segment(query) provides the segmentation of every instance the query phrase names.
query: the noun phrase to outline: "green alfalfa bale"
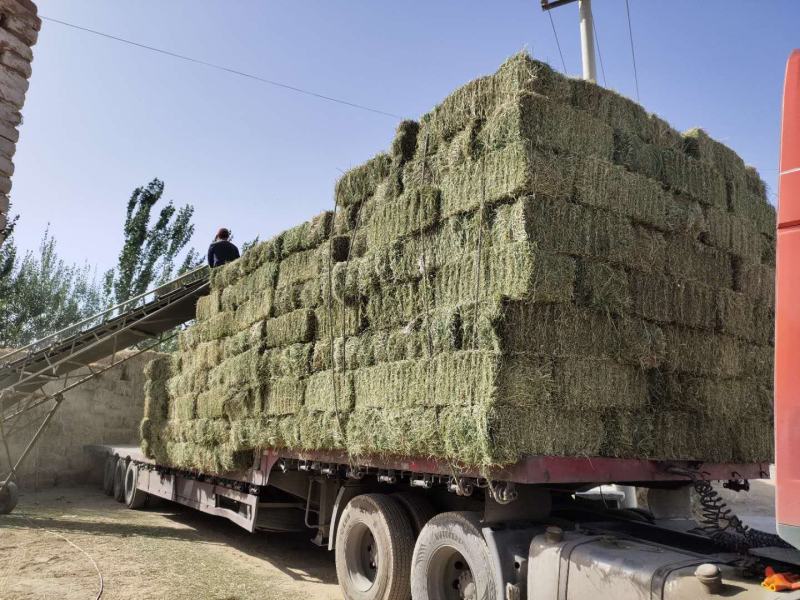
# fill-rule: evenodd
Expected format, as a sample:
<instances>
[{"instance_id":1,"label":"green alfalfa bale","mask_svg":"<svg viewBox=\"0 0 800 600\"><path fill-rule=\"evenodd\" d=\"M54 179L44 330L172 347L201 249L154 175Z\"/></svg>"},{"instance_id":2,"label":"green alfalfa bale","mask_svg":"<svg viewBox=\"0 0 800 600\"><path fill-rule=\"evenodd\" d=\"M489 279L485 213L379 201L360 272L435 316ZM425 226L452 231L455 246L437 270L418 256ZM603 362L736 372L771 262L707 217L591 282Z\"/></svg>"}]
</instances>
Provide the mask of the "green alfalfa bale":
<instances>
[{"instance_id":1,"label":"green alfalfa bale","mask_svg":"<svg viewBox=\"0 0 800 600\"><path fill-rule=\"evenodd\" d=\"M624 364L638 365L647 368L657 367L665 358L667 343L661 327L643 320L623 315L613 316L597 311L565 304L537 304L526 302L506 302L496 330L497 345L505 353L521 352L554 357L589 357L614 359Z\"/></svg>"},{"instance_id":2,"label":"green alfalfa bale","mask_svg":"<svg viewBox=\"0 0 800 600\"><path fill-rule=\"evenodd\" d=\"M245 329L234 335L224 339L221 343L222 351L222 358L226 359L231 358L249 350L261 348L264 339L265 331L265 321L262 320ZM217 362L208 366L214 366L221 361Z\"/></svg>"},{"instance_id":3,"label":"green alfalfa bale","mask_svg":"<svg viewBox=\"0 0 800 600\"><path fill-rule=\"evenodd\" d=\"M743 293L757 303L769 306L774 306L775 302L775 268L768 265L754 264L741 261L735 264L734 279L734 289L739 292Z\"/></svg>"},{"instance_id":4,"label":"green alfalfa bale","mask_svg":"<svg viewBox=\"0 0 800 600\"><path fill-rule=\"evenodd\" d=\"M770 420L772 415L772 388L757 379L721 379L675 374L665 376L665 388L664 401L659 403L659 408L689 411L711 418L716 417L729 422L755 417Z\"/></svg>"},{"instance_id":5,"label":"green alfalfa bale","mask_svg":"<svg viewBox=\"0 0 800 600\"><path fill-rule=\"evenodd\" d=\"M297 436L295 440L289 440L288 447L300 447L312 450L343 450L346 446L347 429L350 415L343 411L315 411L304 409L297 416L291 419L296 422L295 432Z\"/></svg>"},{"instance_id":6,"label":"green alfalfa bale","mask_svg":"<svg viewBox=\"0 0 800 600\"><path fill-rule=\"evenodd\" d=\"M266 371L270 377L290 377L301 378L310 374L312 369L312 359L315 349L315 343L297 343L286 346L265 351L263 357Z\"/></svg>"},{"instance_id":7,"label":"green alfalfa bale","mask_svg":"<svg viewBox=\"0 0 800 600\"><path fill-rule=\"evenodd\" d=\"M442 455L443 448L437 412L435 408L418 407L408 408L365 408L359 409L350 414L347 423L347 451L354 457L368 456L389 457L438 457Z\"/></svg>"},{"instance_id":8,"label":"green alfalfa bale","mask_svg":"<svg viewBox=\"0 0 800 600\"><path fill-rule=\"evenodd\" d=\"M576 279L576 290L579 302L583 305L612 313L622 313L628 310L632 303L630 286L627 272L621 267L599 261L587 260L581 260L577 262Z\"/></svg>"},{"instance_id":9,"label":"green alfalfa bale","mask_svg":"<svg viewBox=\"0 0 800 600\"><path fill-rule=\"evenodd\" d=\"M328 262L325 258L325 253L318 248L296 252L287 256L280 262L276 285L278 287L283 287L313 279L319 275L322 266Z\"/></svg>"},{"instance_id":10,"label":"green alfalfa bale","mask_svg":"<svg viewBox=\"0 0 800 600\"><path fill-rule=\"evenodd\" d=\"M729 189L730 207L733 212L753 222L761 233L774 237L776 230L776 209L767 201L766 185L755 170L751 167L747 167L744 174L729 181Z\"/></svg>"},{"instance_id":11,"label":"green alfalfa bale","mask_svg":"<svg viewBox=\"0 0 800 600\"><path fill-rule=\"evenodd\" d=\"M377 408L383 407L456 405L465 406L477 402L488 402L493 397L495 377L498 369L499 357L493 353L481 352L458 352L415 360L404 360L380 364L353 372L354 382L356 408L372 407Z\"/></svg>"},{"instance_id":12,"label":"green alfalfa bale","mask_svg":"<svg viewBox=\"0 0 800 600\"><path fill-rule=\"evenodd\" d=\"M725 181L721 174L711 165L702 161L695 160L679 150L661 148L644 142L640 138L617 130L615 134L615 162L633 171L659 181L675 192L683 193L704 204L724 209L727 205L727 194Z\"/></svg>"},{"instance_id":13,"label":"green alfalfa bale","mask_svg":"<svg viewBox=\"0 0 800 600\"><path fill-rule=\"evenodd\" d=\"M288 254L317 247L330 236L331 230L333 223L333 211L325 211L309 220L284 232L283 231L282 253Z\"/></svg>"},{"instance_id":14,"label":"green alfalfa bale","mask_svg":"<svg viewBox=\"0 0 800 600\"><path fill-rule=\"evenodd\" d=\"M156 381L165 381L171 377L173 373L173 356L169 354L161 354L163 355L158 355L146 363L143 369L143 373L146 379Z\"/></svg>"},{"instance_id":15,"label":"green alfalfa bale","mask_svg":"<svg viewBox=\"0 0 800 600\"><path fill-rule=\"evenodd\" d=\"M763 251L763 240L757 228L753 222L726 211L708 208L705 215L705 222L707 226L706 239L709 244L752 262L759 262Z\"/></svg>"},{"instance_id":16,"label":"green alfalfa bale","mask_svg":"<svg viewBox=\"0 0 800 600\"><path fill-rule=\"evenodd\" d=\"M613 129L585 112L577 110L567 105L555 102L541 95L528 93L520 95L516 100L503 105L487 119L477 137L477 142L484 151L496 150L508 145L524 140L531 142L538 149L547 150L566 155L585 156L594 156L609 161L613 159L614 147Z\"/></svg>"},{"instance_id":17,"label":"green alfalfa bale","mask_svg":"<svg viewBox=\"0 0 800 600\"><path fill-rule=\"evenodd\" d=\"M366 302L365 313L366 321L370 327L378 329L390 329L405 325L420 315L429 311L435 306L434 289L431 283L427 280L423 280L382 287L380 291L369 295Z\"/></svg>"},{"instance_id":18,"label":"green alfalfa bale","mask_svg":"<svg viewBox=\"0 0 800 600\"><path fill-rule=\"evenodd\" d=\"M474 251L461 257L457 260L441 266L434 278L434 296L437 303L451 305L467 300L475 302L500 297L521 300L526 299L537 302L568 302L572 300L575 280L575 262L570 257L553 255L537 250L537 245L526 242L496 244L486 248L481 252Z\"/></svg>"},{"instance_id":19,"label":"green alfalfa bale","mask_svg":"<svg viewBox=\"0 0 800 600\"><path fill-rule=\"evenodd\" d=\"M166 385L166 389L170 397L174 397L189 394L195 394L201 392L207 387L209 370L202 367L198 368L191 364L191 368L186 368L169 379Z\"/></svg>"},{"instance_id":20,"label":"green alfalfa bale","mask_svg":"<svg viewBox=\"0 0 800 600\"><path fill-rule=\"evenodd\" d=\"M608 409L617 410L633 410L645 408L648 401L648 380L646 371L638 367L621 364L609 359L575 358L554 361L553 372L553 398L556 404L572 411L591 411Z\"/></svg>"},{"instance_id":21,"label":"green alfalfa bale","mask_svg":"<svg viewBox=\"0 0 800 600\"><path fill-rule=\"evenodd\" d=\"M473 161L465 163L459 168L452 169L441 179L442 199L442 217L448 217L459 213L472 211L483 204L490 205L505 199L518 197L527 193L536 193L555 198L565 198L571 194L574 176L570 164L553 155L546 154L532 148L529 142L519 142L485 154Z\"/></svg>"},{"instance_id":22,"label":"green alfalfa bale","mask_svg":"<svg viewBox=\"0 0 800 600\"><path fill-rule=\"evenodd\" d=\"M636 267L641 261L641 249L637 244L637 231L628 219L607 211L547 197L525 197L512 204L497 210L492 229L492 244L503 244L506 240L535 242L539 248L545 251L599 259Z\"/></svg>"},{"instance_id":23,"label":"green alfalfa bale","mask_svg":"<svg viewBox=\"0 0 800 600\"><path fill-rule=\"evenodd\" d=\"M170 396L168 392L167 385L163 379L147 379L144 383L144 408L143 413L145 417L150 419L153 423L159 423L168 419Z\"/></svg>"},{"instance_id":24,"label":"green alfalfa bale","mask_svg":"<svg viewBox=\"0 0 800 600\"><path fill-rule=\"evenodd\" d=\"M666 356L662 367L669 372L676 371L691 374L718 377L736 377L742 374L744 348L748 344L740 344L734 337L718 333L712 333L675 325L668 325L663 327L666 343Z\"/></svg>"},{"instance_id":25,"label":"green alfalfa bale","mask_svg":"<svg viewBox=\"0 0 800 600\"><path fill-rule=\"evenodd\" d=\"M273 312L274 302L274 291L270 289L253 297L241 305L236 309L234 321L235 329L226 335L234 335L270 318Z\"/></svg>"},{"instance_id":26,"label":"green alfalfa bale","mask_svg":"<svg viewBox=\"0 0 800 600\"><path fill-rule=\"evenodd\" d=\"M666 273L678 279L698 281L712 287L725 288L731 288L733 283L733 269L731 258L727 253L703 244L686 236L680 235L670 235L666 237L667 241L665 260Z\"/></svg>"},{"instance_id":27,"label":"green alfalfa bale","mask_svg":"<svg viewBox=\"0 0 800 600\"><path fill-rule=\"evenodd\" d=\"M576 159L566 158L575 162L575 199L581 203L606 209L639 222L663 231L672 229L673 198L658 182L643 175L631 172L618 165L605 161L593 158Z\"/></svg>"},{"instance_id":28,"label":"green alfalfa bale","mask_svg":"<svg viewBox=\"0 0 800 600\"><path fill-rule=\"evenodd\" d=\"M241 260L236 260L210 270L210 281L212 289L220 289L233 284L245 275L245 262Z\"/></svg>"},{"instance_id":29,"label":"green alfalfa bale","mask_svg":"<svg viewBox=\"0 0 800 600\"><path fill-rule=\"evenodd\" d=\"M535 92L551 98L557 102L570 98L569 81L562 75L558 74L548 65L534 60L526 53L520 53L508 59L494 74L476 79L453 92L435 108L421 118L418 141L429 139L429 151L434 152L475 120L483 121L496 111L498 107L510 102L514 103L522 92ZM421 143L417 143L417 149L419 153Z\"/></svg>"},{"instance_id":30,"label":"green alfalfa bale","mask_svg":"<svg viewBox=\"0 0 800 600\"><path fill-rule=\"evenodd\" d=\"M196 418L197 413L196 409L197 401L197 394L187 394L181 396L171 397L169 407L169 420L184 421L189 421Z\"/></svg>"},{"instance_id":31,"label":"green alfalfa bale","mask_svg":"<svg viewBox=\"0 0 800 600\"><path fill-rule=\"evenodd\" d=\"M260 409L261 388L251 386L230 388L230 387L212 387L196 396L196 413L198 419L227 419L232 420L255 414Z\"/></svg>"},{"instance_id":32,"label":"green alfalfa bale","mask_svg":"<svg viewBox=\"0 0 800 600\"><path fill-rule=\"evenodd\" d=\"M757 302L744 294L730 290L719 290L717 297L717 326L719 331L752 342L763 345L772 344L775 318L774 309L768 304Z\"/></svg>"},{"instance_id":33,"label":"green alfalfa bale","mask_svg":"<svg viewBox=\"0 0 800 600\"><path fill-rule=\"evenodd\" d=\"M266 377L266 370L263 362L260 348L253 348L225 360L218 366L209 371L207 375L208 387L234 389L255 385Z\"/></svg>"},{"instance_id":34,"label":"green alfalfa bale","mask_svg":"<svg viewBox=\"0 0 800 600\"><path fill-rule=\"evenodd\" d=\"M732 149L713 139L703 130L699 128L693 128L683 133L684 149L690 156L713 164L726 179L732 179L741 175L745 169L744 161Z\"/></svg>"},{"instance_id":35,"label":"green alfalfa bale","mask_svg":"<svg viewBox=\"0 0 800 600\"><path fill-rule=\"evenodd\" d=\"M441 197L440 189L430 186L425 186L420 188L408 189L401 195L395 199L389 200L376 206L375 210L366 226L367 236L367 244L370 249L376 248L386 244L396 239L428 228L438 222L440 213Z\"/></svg>"},{"instance_id":36,"label":"green alfalfa bale","mask_svg":"<svg viewBox=\"0 0 800 600\"><path fill-rule=\"evenodd\" d=\"M434 391L430 373L431 365L428 360L407 360L386 363L355 371L353 377L355 405L358 409L420 405L430 405L434 400Z\"/></svg>"},{"instance_id":37,"label":"green alfalfa bale","mask_svg":"<svg viewBox=\"0 0 800 600\"><path fill-rule=\"evenodd\" d=\"M675 148L680 148L681 142L680 134L663 121L654 115L649 114L642 106L613 90L602 87L594 83L580 79L569 79L572 93L570 101L574 107L583 110L612 127L640 137L644 140L662 147Z\"/></svg>"},{"instance_id":38,"label":"green alfalfa bale","mask_svg":"<svg viewBox=\"0 0 800 600\"><path fill-rule=\"evenodd\" d=\"M270 378L265 387L265 396L262 409L264 414L272 416L289 415L297 414L304 403L306 384L306 380L300 378L288 376Z\"/></svg>"},{"instance_id":39,"label":"green alfalfa bale","mask_svg":"<svg viewBox=\"0 0 800 600\"><path fill-rule=\"evenodd\" d=\"M353 410L355 402L353 373L345 372L329 369L329 370L316 373L306 379L304 407L312 411L342 411L349 412Z\"/></svg>"},{"instance_id":40,"label":"green alfalfa bale","mask_svg":"<svg viewBox=\"0 0 800 600\"><path fill-rule=\"evenodd\" d=\"M350 205L362 202L375 193L377 187L388 175L391 162L389 155L381 153L365 163L346 172L338 181L335 188L336 205L346 207Z\"/></svg>"},{"instance_id":41,"label":"green alfalfa bale","mask_svg":"<svg viewBox=\"0 0 800 600\"><path fill-rule=\"evenodd\" d=\"M257 243L242 254L241 260L243 264L243 269L246 274L252 273L264 264L268 262L276 263L280 261L282 253L283 232L266 241Z\"/></svg>"},{"instance_id":42,"label":"green alfalfa bale","mask_svg":"<svg viewBox=\"0 0 800 600\"><path fill-rule=\"evenodd\" d=\"M630 287L632 302L631 309L632 313L643 318L661 323L675 323L699 328L712 329L716 326L716 290L699 282L675 279L663 274L645 273L633 271L629 274Z\"/></svg>"},{"instance_id":43,"label":"green alfalfa bale","mask_svg":"<svg viewBox=\"0 0 800 600\"><path fill-rule=\"evenodd\" d=\"M603 433L603 440L597 455L620 458L640 458L652 456L653 451L653 429L654 423L652 411L648 410L619 410L613 408L599 411Z\"/></svg>"},{"instance_id":44,"label":"green alfalfa bale","mask_svg":"<svg viewBox=\"0 0 800 600\"><path fill-rule=\"evenodd\" d=\"M360 334L367 326L366 308L361 303L350 305L343 305L332 298L330 303L324 298L322 305L313 311L315 318L314 339L318 341L323 340L328 340L332 337L352 336Z\"/></svg>"},{"instance_id":45,"label":"green alfalfa bale","mask_svg":"<svg viewBox=\"0 0 800 600\"><path fill-rule=\"evenodd\" d=\"M273 316L279 316L302 308L311 309L317 308L322 302L322 287L326 282L326 276L321 274L322 282L317 279L313 279L305 282L277 288L275 291L273 305Z\"/></svg>"},{"instance_id":46,"label":"green alfalfa bale","mask_svg":"<svg viewBox=\"0 0 800 600\"><path fill-rule=\"evenodd\" d=\"M203 321L199 321L194 325L184 331L185 335L186 347L182 350L191 350L201 343L218 340L234 334L239 331L236 315L231 312L221 312Z\"/></svg>"},{"instance_id":47,"label":"green alfalfa bale","mask_svg":"<svg viewBox=\"0 0 800 600\"><path fill-rule=\"evenodd\" d=\"M284 346L295 343L307 343L314 339L316 328L315 312L309 309L300 309L290 313L268 320L265 326L265 347L271 348Z\"/></svg>"},{"instance_id":48,"label":"green alfalfa bale","mask_svg":"<svg viewBox=\"0 0 800 600\"><path fill-rule=\"evenodd\" d=\"M222 310L221 303L221 292L218 290L212 290L209 294L198 299L196 309L196 318L202 320L207 319L218 313Z\"/></svg>"}]
</instances>

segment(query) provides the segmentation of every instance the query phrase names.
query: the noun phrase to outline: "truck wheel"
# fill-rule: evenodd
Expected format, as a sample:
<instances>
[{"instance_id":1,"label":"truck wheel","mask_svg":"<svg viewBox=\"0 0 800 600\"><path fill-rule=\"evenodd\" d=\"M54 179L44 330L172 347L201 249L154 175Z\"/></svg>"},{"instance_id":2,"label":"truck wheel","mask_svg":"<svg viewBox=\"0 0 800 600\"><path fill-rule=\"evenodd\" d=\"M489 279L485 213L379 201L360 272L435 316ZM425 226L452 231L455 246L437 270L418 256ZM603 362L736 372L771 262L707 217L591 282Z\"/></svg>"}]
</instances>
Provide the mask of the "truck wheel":
<instances>
[{"instance_id":1,"label":"truck wheel","mask_svg":"<svg viewBox=\"0 0 800 600\"><path fill-rule=\"evenodd\" d=\"M335 561L339 584L347 600L407 600L410 595L409 577L413 547L412 525L403 509L395 499L381 494L364 494L352 498L343 511L336 535Z\"/></svg>"},{"instance_id":2,"label":"truck wheel","mask_svg":"<svg viewBox=\"0 0 800 600\"><path fill-rule=\"evenodd\" d=\"M415 545L411 575L412 598L416 599L439 600L496 600L496 576L491 566L489 551L480 529L480 520L478 514L473 512L446 512L433 517L422 530Z\"/></svg>"},{"instance_id":3,"label":"truck wheel","mask_svg":"<svg viewBox=\"0 0 800 600\"><path fill-rule=\"evenodd\" d=\"M116 468L116 464L117 458L113 456L108 456L105 462L103 484L103 490L106 495L112 496L114 492L114 476Z\"/></svg>"},{"instance_id":4,"label":"truck wheel","mask_svg":"<svg viewBox=\"0 0 800 600\"><path fill-rule=\"evenodd\" d=\"M15 482L11 481L0 491L0 515L10 514L14 509L18 502L18 488Z\"/></svg>"},{"instance_id":5,"label":"truck wheel","mask_svg":"<svg viewBox=\"0 0 800 600\"><path fill-rule=\"evenodd\" d=\"M424 526L436 513L433 507L427 499L422 496L408 491L391 494L391 497L397 500L399 504L403 507L411 522L413 533L415 538L417 537Z\"/></svg>"},{"instance_id":6,"label":"truck wheel","mask_svg":"<svg viewBox=\"0 0 800 600\"><path fill-rule=\"evenodd\" d=\"M124 502L125 498L125 488L124 484L127 467L126 460L122 458L119 458L116 463L114 476L113 491L113 498L119 502Z\"/></svg>"},{"instance_id":7,"label":"truck wheel","mask_svg":"<svg viewBox=\"0 0 800 600\"><path fill-rule=\"evenodd\" d=\"M138 466L135 462L130 462L125 472L124 489L124 501L128 508L136 510L143 508L148 504L149 494L137 488L138 476Z\"/></svg>"}]
</instances>

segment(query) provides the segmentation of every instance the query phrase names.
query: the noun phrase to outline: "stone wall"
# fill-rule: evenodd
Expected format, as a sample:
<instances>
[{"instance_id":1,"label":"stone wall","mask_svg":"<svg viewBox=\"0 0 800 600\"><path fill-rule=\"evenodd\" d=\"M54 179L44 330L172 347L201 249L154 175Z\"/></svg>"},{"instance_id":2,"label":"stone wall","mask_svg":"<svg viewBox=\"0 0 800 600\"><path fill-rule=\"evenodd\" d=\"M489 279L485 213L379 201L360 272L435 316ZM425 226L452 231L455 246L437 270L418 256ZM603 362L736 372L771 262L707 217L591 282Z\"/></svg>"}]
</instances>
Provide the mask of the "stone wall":
<instances>
[{"instance_id":1,"label":"stone wall","mask_svg":"<svg viewBox=\"0 0 800 600\"><path fill-rule=\"evenodd\" d=\"M36 43L41 24L35 4L29 0L0 0L0 244L4 240L9 216L9 196L14 166L12 161L19 136L18 128L22 120L20 112L23 106L31 72L31 64L33 57L31 47Z\"/></svg>"},{"instance_id":2,"label":"stone wall","mask_svg":"<svg viewBox=\"0 0 800 600\"><path fill-rule=\"evenodd\" d=\"M139 438L138 429L143 414L144 392L143 366L156 355L145 352L68 392L44 435L24 463L18 475L18 482L23 489L34 489L84 481L89 477L93 462L83 448L87 444L97 444L138 445ZM46 411L42 410L34 417L27 418L28 425L18 432L9 435L12 455L16 459L34 434ZM7 471L4 452L0 446L1 473Z\"/></svg>"}]
</instances>

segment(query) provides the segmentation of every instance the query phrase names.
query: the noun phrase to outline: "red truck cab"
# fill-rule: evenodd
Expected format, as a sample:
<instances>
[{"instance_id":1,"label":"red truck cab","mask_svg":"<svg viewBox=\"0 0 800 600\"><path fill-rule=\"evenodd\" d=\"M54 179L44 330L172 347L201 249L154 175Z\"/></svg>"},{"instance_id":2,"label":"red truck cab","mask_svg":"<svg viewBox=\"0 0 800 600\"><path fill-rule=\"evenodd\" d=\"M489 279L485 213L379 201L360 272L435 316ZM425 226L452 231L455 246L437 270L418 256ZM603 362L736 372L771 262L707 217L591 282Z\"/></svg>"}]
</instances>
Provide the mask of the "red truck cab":
<instances>
[{"instance_id":1,"label":"red truck cab","mask_svg":"<svg viewBox=\"0 0 800 600\"><path fill-rule=\"evenodd\" d=\"M775 364L775 400L776 512L778 531L781 537L800 549L800 50L794 50L788 59L783 100L777 233Z\"/></svg>"}]
</instances>

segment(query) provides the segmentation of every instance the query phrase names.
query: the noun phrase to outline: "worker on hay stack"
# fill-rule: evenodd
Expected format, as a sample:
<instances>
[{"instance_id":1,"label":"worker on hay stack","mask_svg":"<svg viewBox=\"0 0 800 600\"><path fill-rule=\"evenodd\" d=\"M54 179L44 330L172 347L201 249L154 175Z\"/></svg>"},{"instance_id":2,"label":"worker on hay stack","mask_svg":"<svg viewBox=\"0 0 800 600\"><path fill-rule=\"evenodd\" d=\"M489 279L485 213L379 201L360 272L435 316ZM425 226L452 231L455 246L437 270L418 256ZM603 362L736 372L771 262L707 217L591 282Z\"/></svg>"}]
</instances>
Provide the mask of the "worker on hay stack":
<instances>
[{"instance_id":1,"label":"worker on hay stack","mask_svg":"<svg viewBox=\"0 0 800 600\"><path fill-rule=\"evenodd\" d=\"M229 241L230 233L228 229L223 227L218 230L215 240L210 246L208 252L208 263L211 268L218 267L235 260L239 258L240 254L237 246Z\"/></svg>"}]
</instances>

